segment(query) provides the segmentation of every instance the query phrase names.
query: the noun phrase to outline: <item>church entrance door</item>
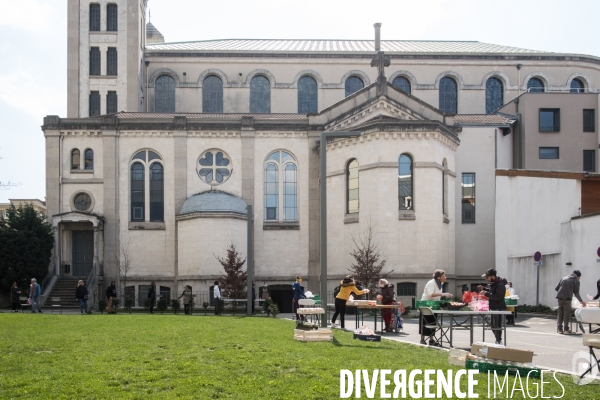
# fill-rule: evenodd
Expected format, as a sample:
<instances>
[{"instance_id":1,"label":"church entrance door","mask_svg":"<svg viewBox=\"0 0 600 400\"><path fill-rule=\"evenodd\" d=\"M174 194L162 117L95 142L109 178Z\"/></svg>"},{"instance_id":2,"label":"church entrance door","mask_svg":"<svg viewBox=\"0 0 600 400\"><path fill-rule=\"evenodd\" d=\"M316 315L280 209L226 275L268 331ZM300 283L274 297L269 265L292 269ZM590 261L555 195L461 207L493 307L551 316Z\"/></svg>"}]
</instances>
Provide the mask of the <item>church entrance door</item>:
<instances>
[{"instance_id":1,"label":"church entrance door","mask_svg":"<svg viewBox=\"0 0 600 400\"><path fill-rule=\"evenodd\" d=\"M73 274L74 277L87 277L93 268L94 240L94 232L90 230L72 230L72 252Z\"/></svg>"}]
</instances>

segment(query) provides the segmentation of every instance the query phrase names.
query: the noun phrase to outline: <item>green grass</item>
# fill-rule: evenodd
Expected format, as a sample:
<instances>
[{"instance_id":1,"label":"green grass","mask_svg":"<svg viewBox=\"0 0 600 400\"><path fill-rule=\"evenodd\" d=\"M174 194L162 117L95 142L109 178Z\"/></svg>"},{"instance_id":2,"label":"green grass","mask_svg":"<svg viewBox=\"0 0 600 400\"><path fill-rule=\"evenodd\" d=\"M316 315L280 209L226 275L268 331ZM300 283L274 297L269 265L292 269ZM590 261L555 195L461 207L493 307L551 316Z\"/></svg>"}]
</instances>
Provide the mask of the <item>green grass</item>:
<instances>
[{"instance_id":1,"label":"green grass","mask_svg":"<svg viewBox=\"0 0 600 400\"><path fill-rule=\"evenodd\" d=\"M39 315L0 313L0 398L38 398L42 399L175 398L211 399L216 398L255 399L325 399L340 398L340 369L389 369L393 371L400 369L458 369L447 364L447 353L411 345L385 341L375 343L353 340L350 333L335 330L334 342L300 342L293 340L294 322L262 317L193 317L182 315L128 315ZM561 377L566 393L563 399L585 399L600 398L597 385L575 386L569 377ZM487 377L480 374L477 389L481 398L487 398ZM545 396L560 396L562 389L554 382L543 391ZM520 392L516 392L516 398L522 398Z\"/></svg>"}]
</instances>

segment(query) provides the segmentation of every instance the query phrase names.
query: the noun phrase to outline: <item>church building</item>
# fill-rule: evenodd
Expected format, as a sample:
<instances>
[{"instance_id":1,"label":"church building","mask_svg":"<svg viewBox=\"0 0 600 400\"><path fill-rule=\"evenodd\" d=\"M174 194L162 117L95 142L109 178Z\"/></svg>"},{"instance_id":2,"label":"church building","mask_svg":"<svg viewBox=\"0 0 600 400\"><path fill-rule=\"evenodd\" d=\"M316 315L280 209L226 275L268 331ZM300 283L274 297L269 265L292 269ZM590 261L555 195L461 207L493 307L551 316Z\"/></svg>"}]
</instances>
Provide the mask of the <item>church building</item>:
<instances>
[{"instance_id":1,"label":"church building","mask_svg":"<svg viewBox=\"0 0 600 400\"><path fill-rule=\"evenodd\" d=\"M515 107L498 110L516 99L554 92L586 96L585 105L597 115L600 58L591 56L554 53L476 42L380 40L382 24L375 24L375 40L293 40L225 39L170 43L146 18L146 0L68 1L68 115L45 117L42 129L46 140L47 213L55 231L54 280L84 276L99 297L112 279L120 282L126 293L135 294L141 307L151 281L173 297L188 283L198 292L207 292L223 270L215 256L223 256L231 243L247 257L247 205L253 205L254 265L257 286L266 283L275 290L290 291L294 276L304 276L305 289L320 292L320 218L328 218L328 287L331 292L348 270L356 240L371 230L399 296L408 305L420 295L435 269L444 269L449 279L445 291L459 294L462 284L479 284L481 273L495 265L495 170L520 167L523 117ZM319 148L321 132L358 131L360 136L327 142L327 166L320 165ZM319 184L327 185L327 216L320 215ZM318 182L321 169L326 168L326 182ZM119 270L127 267L126 285Z\"/></svg>"}]
</instances>

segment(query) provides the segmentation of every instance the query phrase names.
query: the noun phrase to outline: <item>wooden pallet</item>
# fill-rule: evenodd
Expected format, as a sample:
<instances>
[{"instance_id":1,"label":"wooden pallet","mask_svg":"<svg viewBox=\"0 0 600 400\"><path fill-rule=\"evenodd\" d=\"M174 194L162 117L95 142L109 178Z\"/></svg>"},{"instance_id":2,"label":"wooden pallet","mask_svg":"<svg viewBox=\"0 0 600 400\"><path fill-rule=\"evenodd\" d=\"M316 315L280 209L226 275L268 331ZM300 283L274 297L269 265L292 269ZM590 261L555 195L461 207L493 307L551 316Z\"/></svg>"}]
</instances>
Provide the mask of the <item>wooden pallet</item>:
<instances>
[{"instance_id":1,"label":"wooden pallet","mask_svg":"<svg viewBox=\"0 0 600 400\"><path fill-rule=\"evenodd\" d=\"M313 330L307 331L296 329L294 331L294 339L300 341L308 342L323 341L333 341L333 334L332 330L327 329Z\"/></svg>"}]
</instances>

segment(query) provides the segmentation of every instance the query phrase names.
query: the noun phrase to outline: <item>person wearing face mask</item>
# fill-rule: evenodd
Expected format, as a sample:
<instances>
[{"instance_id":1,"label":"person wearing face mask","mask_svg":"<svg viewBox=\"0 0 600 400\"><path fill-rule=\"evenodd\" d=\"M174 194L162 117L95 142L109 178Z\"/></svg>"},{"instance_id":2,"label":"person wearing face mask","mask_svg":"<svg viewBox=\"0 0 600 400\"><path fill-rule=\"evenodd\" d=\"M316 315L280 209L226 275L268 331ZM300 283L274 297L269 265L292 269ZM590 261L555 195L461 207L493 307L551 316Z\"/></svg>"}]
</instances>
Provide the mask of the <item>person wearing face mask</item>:
<instances>
[{"instance_id":1,"label":"person wearing face mask","mask_svg":"<svg viewBox=\"0 0 600 400\"><path fill-rule=\"evenodd\" d=\"M389 283L386 279L380 279L379 283L380 289L380 294L377 295L377 299L381 301L383 305L390 305L395 303L395 298L394 285ZM385 332L393 332L393 327L391 326L392 316L392 309L383 309L382 314L385 326Z\"/></svg>"},{"instance_id":2,"label":"person wearing face mask","mask_svg":"<svg viewBox=\"0 0 600 400\"><path fill-rule=\"evenodd\" d=\"M447 279L444 270L436 270L433 275L433 279L426 284L421 300L440 300L453 297L453 295L449 293L443 293L442 288ZM419 329L419 333L429 337L429 345L440 345L435 342L433 337L435 330L423 327L420 324ZM425 315L423 317L427 325L433 324L436 320L434 316ZM425 344L424 340L420 344Z\"/></svg>"},{"instance_id":3,"label":"person wearing face mask","mask_svg":"<svg viewBox=\"0 0 600 400\"><path fill-rule=\"evenodd\" d=\"M515 320L517 316L516 306L507 306L507 311L513 312L511 316L507 316L506 323L508 325L515 325ZM512 282L509 281L506 285L506 290L505 297L508 297L516 295L515 289L512 286Z\"/></svg>"},{"instance_id":4,"label":"person wearing face mask","mask_svg":"<svg viewBox=\"0 0 600 400\"><path fill-rule=\"evenodd\" d=\"M482 276L491 284L487 288L482 290L480 293L486 296L489 300L489 307L490 311L505 311L507 307L504 300L506 292L506 279L498 276L496 270L490 267ZM501 344L502 338L502 315L492 315L491 318L493 332L496 339L496 344Z\"/></svg>"}]
</instances>

